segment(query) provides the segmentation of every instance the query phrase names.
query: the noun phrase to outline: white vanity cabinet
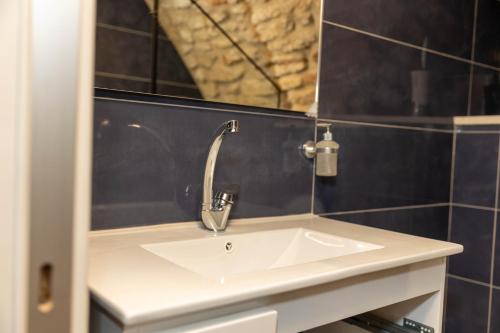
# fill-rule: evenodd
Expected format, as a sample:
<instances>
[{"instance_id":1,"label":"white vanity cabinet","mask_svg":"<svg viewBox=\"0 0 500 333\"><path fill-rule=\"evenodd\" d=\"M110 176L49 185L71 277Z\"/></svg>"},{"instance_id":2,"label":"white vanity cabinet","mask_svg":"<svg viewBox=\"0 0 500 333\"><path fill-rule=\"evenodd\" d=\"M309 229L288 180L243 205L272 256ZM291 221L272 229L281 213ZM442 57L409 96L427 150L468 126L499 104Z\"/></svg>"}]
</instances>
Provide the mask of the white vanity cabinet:
<instances>
[{"instance_id":1,"label":"white vanity cabinet","mask_svg":"<svg viewBox=\"0 0 500 333\"><path fill-rule=\"evenodd\" d=\"M333 282L296 290L178 316L174 316L150 323L135 325L122 325L94 303L91 313L91 333L256 333L294 333L306 331L313 333L360 333L366 331L340 322L343 319L368 312L395 323L402 324L405 317L434 328L435 333L441 333L446 263L444 257L431 260L357 276Z\"/></svg>"},{"instance_id":2,"label":"white vanity cabinet","mask_svg":"<svg viewBox=\"0 0 500 333\"><path fill-rule=\"evenodd\" d=\"M343 322L348 318L368 313L393 324L402 325L406 319L431 327L434 333L441 333L446 272L446 257L461 252L463 248L459 245L314 217L300 217L268 222L260 220L232 224L231 229L222 236L216 237L189 225L92 234L90 246L90 286L94 299L91 309L91 333L362 333L366 330ZM295 256L285 251L288 261L304 257L308 251L317 250L303 239L319 242L321 246L338 247L340 255L292 265L270 265L267 261L283 235L293 232L292 241L302 240ZM177 255L172 258L151 251L151 244L168 245L186 239L191 243L180 243L201 250L191 257L179 252L178 242L175 251L169 248L168 252ZM262 250L263 246L245 252L246 238L264 243L269 239L266 255L244 256ZM223 246L228 239L237 249L216 256L217 245ZM249 272L231 271L228 269L255 267L259 268ZM232 273L219 280L214 273L218 271ZM318 248L317 252L322 255L334 250ZM212 260L213 266L205 265L201 260ZM359 247L365 251L347 251L352 247ZM192 245L191 238L197 241L198 246Z\"/></svg>"}]
</instances>

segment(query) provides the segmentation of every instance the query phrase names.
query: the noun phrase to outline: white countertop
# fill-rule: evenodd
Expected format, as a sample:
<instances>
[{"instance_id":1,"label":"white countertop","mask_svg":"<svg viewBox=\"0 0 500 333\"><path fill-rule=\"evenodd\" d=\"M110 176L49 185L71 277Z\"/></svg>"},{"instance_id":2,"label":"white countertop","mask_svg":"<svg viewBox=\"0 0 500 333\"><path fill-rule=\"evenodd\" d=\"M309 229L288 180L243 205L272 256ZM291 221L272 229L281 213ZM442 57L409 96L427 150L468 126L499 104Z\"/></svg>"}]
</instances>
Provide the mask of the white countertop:
<instances>
[{"instance_id":1,"label":"white countertop","mask_svg":"<svg viewBox=\"0 0 500 333\"><path fill-rule=\"evenodd\" d=\"M385 248L308 263L241 275L221 283L186 270L142 248L143 244L212 237L212 233L200 228L200 222L189 222L143 227L91 232L89 239L89 286L95 300L125 325L135 325L178 315L294 290L334 281L349 277L459 253L464 250L461 245L397 233L319 217L307 214L294 216L233 220L224 235L290 228L305 228L384 246Z\"/></svg>"}]
</instances>

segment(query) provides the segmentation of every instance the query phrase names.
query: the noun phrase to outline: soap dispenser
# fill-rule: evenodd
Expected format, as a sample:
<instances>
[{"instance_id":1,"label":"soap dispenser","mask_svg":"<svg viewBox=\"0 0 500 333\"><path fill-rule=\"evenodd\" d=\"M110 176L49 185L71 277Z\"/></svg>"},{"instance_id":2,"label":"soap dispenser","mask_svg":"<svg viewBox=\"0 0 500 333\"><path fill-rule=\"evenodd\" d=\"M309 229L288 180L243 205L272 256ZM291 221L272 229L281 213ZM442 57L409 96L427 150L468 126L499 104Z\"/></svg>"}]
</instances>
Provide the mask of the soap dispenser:
<instances>
[{"instance_id":1,"label":"soap dispenser","mask_svg":"<svg viewBox=\"0 0 500 333\"><path fill-rule=\"evenodd\" d=\"M326 130L323 134L323 140L317 142L316 147L316 175L326 177L337 176L337 166L338 158L339 144L332 139L332 134L330 130L331 124L329 123L321 123L316 126L323 128L326 128Z\"/></svg>"}]
</instances>

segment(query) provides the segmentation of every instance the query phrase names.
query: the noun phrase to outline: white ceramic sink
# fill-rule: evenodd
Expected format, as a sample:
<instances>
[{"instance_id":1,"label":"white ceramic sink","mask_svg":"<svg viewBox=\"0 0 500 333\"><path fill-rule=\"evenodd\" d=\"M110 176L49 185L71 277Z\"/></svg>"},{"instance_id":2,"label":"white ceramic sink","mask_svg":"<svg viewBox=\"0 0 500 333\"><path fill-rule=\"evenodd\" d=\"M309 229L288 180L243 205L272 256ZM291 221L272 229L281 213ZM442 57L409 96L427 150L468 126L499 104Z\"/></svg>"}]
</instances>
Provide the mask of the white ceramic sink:
<instances>
[{"instance_id":1,"label":"white ceramic sink","mask_svg":"<svg viewBox=\"0 0 500 333\"><path fill-rule=\"evenodd\" d=\"M286 229L230 235L219 235L212 237L180 241L146 244L140 246L145 249L181 267L204 276L217 279L222 283L226 277L235 275L312 262L362 252L384 248L382 246L301 228Z\"/></svg>"}]
</instances>

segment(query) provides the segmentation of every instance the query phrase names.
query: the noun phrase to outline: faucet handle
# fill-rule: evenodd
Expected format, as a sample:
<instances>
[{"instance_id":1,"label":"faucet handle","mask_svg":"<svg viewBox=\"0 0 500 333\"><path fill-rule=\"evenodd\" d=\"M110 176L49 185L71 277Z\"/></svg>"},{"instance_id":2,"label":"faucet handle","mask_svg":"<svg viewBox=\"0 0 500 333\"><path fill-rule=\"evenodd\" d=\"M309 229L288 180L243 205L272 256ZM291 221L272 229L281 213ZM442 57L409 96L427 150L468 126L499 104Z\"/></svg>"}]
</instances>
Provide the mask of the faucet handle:
<instances>
[{"instance_id":1,"label":"faucet handle","mask_svg":"<svg viewBox=\"0 0 500 333\"><path fill-rule=\"evenodd\" d=\"M228 193L224 192L217 192L214 197L213 200L212 205L212 209L217 211L221 211L225 210L226 207L229 207L233 205L235 197L235 195L233 194Z\"/></svg>"},{"instance_id":2,"label":"faucet handle","mask_svg":"<svg viewBox=\"0 0 500 333\"><path fill-rule=\"evenodd\" d=\"M234 203L235 194L228 193L224 192L217 192L214 197L214 200L218 203L227 204L225 203L230 203L230 204Z\"/></svg>"},{"instance_id":3,"label":"faucet handle","mask_svg":"<svg viewBox=\"0 0 500 333\"><path fill-rule=\"evenodd\" d=\"M229 184L231 185L227 185L223 186L223 190L221 191L216 192L213 199L213 207L219 210L222 210L225 206L234 204L235 201L240 188L239 185L235 184Z\"/></svg>"}]
</instances>

